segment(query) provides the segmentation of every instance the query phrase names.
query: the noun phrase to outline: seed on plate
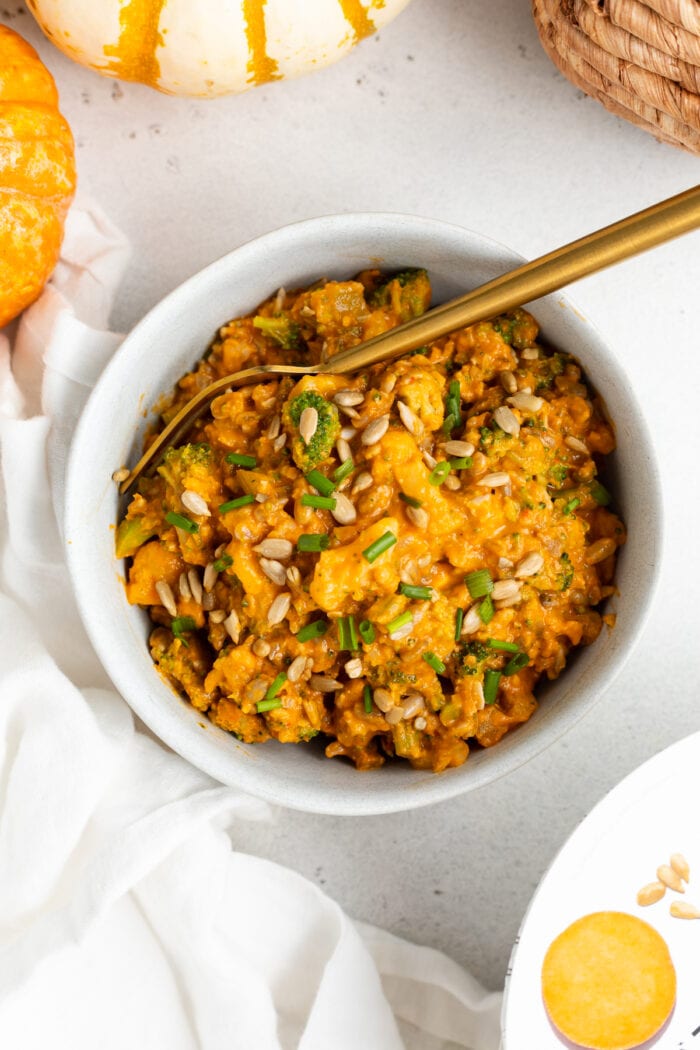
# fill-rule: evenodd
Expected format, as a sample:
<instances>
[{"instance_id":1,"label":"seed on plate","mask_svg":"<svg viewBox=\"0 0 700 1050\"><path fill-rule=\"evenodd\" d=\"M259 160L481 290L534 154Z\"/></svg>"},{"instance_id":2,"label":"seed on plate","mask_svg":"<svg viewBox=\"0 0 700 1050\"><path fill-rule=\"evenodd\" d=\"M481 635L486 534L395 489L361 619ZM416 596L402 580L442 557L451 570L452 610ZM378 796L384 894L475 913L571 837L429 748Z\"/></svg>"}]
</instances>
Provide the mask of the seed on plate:
<instances>
[{"instance_id":1,"label":"seed on plate","mask_svg":"<svg viewBox=\"0 0 700 1050\"><path fill-rule=\"evenodd\" d=\"M251 647L253 653L261 658L267 657L271 651L271 646L264 638L258 638Z\"/></svg>"},{"instance_id":2,"label":"seed on plate","mask_svg":"<svg viewBox=\"0 0 700 1050\"><path fill-rule=\"evenodd\" d=\"M347 441L352 441L357 434L357 430L351 426L346 426L341 429L340 433L340 437Z\"/></svg>"},{"instance_id":3,"label":"seed on plate","mask_svg":"<svg viewBox=\"0 0 700 1050\"><path fill-rule=\"evenodd\" d=\"M526 555L515 567L515 576L519 578L526 578L535 575L540 572L544 564L544 558L539 552L533 551Z\"/></svg>"},{"instance_id":4,"label":"seed on plate","mask_svg":"<svg viewBox=\"0 0 700 1050\"><path fill-rule=\"evenodd\" d=\"M335 679L321 675L311 675L309 682L310 687L322 693L332 693L341 690L343 687L341 682Z\"/></svg>"},{"instance_id":5,"label":"seed on plate","mask_svg":"<svg viewBox=\"0 0 700 1050\"><path fill-rule=\"evenodd\" d=\"M386 714L386 721L391 725L395 725L402 721L404 717L404 709L398 705L390 709Z\"/></svg>"},{"instance_id":6,"label":"seed on plate","mask_svg":"<svg viewBox=\"0 0 700 1050\"><path fill-rule=\"evenodd\" d=\"M673 853L670 858L670 865L675 872L686 882L689 882L690 873L689 864L683 855L679 853Z\"/></svg>"},{"instance_id":7,"label":"seed on plate","mask_svg":"<svg viewBox=\"0 0 700 1050\"><path fill-rule=\"evenodd\" d=\"M342 463L352 459L352 452L348 441L340 437L339 437L336 443L336 448L339 458Z\"/></svg>"},{"instance_id":8,"label":"seed on plate","mask_svg":"<svg viewBox=\"0 0 700 1050\"><path fill-rule=\"evenodd\" d=\"M287 440L287 434L283 433L276 438L273 443L273 449L280 452L285 445Z\"/></svg>"},{"instance_id":9,"label":"seed on plate","mask_svg":"<svg viewBox=\"0 0 700 1050\"><path fill-rule=\"evenodd\" d=\"M670 904L670 916L682 919L700 919L700 908L687 901L674 901Z\"/></svg>"},{"instance_id":10,"label":"seed on plate","mask_svg":"<svg viewBox=\"0 0 700 1050\"><path fill-rule=\"evenodd\" d=\"M287 672L287 677L290 682L295 683L300 679L306 668L306 657L302 655L295 658L289 666Z\"/></svg>"},{"instance_id":11,"label":"seed on plate","mask_svg":"<svg viewBox=\"0 0 700 1050\"><path fill-rule=\"evenodd\" d=\"M205 592L210 592L213 588L216 582L218 575L218 571L214 563L215 562L209 562L205 568L203 576L203 584Z\"/></svg>"},{"instance_id":12,"label":"seed on plate","mask_svg":"<svg viewBox=\"0 0 700 1050\"><path fill-rule=\"evenodd\" d=\"M513 394L518 390L516 376L510 371L506 370L506 371L501 372L499 377L502 386L506 393Z\"/></svg>"},{"instance_id":13,"label":"seed on plate","mask_svg":"<svg viewBox=\"0 0 700 1050\"><path fill-rule=\"evenodd\" d=\"M437 460L426 450L422 450L422 457L427 467L432 470L437 464Z\"/></svg>"},{"instance_id":14,"label":"seed on plate","mask_svg":"<svg viewBox=\"0 0 700 1050\"><path fill-rule=\"evenodd\" d=\"M223 622L227 615L225 610L219 609L214 609L209 614L209 619L211 623L218 624Z\"/></svg>"},{"instance_id":15,"label":"seed on plate","mask_svg":"<svg viewBox=\"0 0 700 1050\"><path fill-rule=\"evenodd\" d=\"M462 623L461 636L467 636L476 632L482 625L482 621L479 612L479 603L473 605L465 614Z\"/></svg>"},{"instance_id":16,"label":"seed on plate","mask_svg":"<svg viewBox=\"0 0 700 1050\"><path fill-rule=\"evenodd\" d=\"M187 601L192 599L192 594L186 572L181 572L178 582L178 587L180 595L183 600Z\"/></svg>"},{"instance_id":17,"label":"seed on plate","mask_svg":"<svg viewBox=\"0 0 700 1050\"><path fill-rule=\"evenodd\" d=\"M113 481L117 483L121 483L128 477L130 472L128 468L123 467L118 469L113 472L111 476Z\"/></svg>"},{"instance_id":18,"label":"seed on plate","mask_svg":"<svg viewBox=\"0 0 700 1050\"><path fill-rule=\"evenodd\" d=\"M280 538L267 538L253 548L255 552L267 558L279 560L285 560L291 557L293 550L293 544L288 540Z\"/></svg>"},{"instance_id":19,"label":"seed on plate","mask_svg":"<svg viewBox=\"0 0 700 1050\"><path fill-rule=\"evenodd\" d=\"M488 474L478 480L478 484L485 487L496 488L510 484L510 475L505 472L496 472L494 473Z\"/></svg>"},{"instance_id":20,"label":"seed on plate","mask_svg":"<svg viewBox=\"0 0 700 1050\"><path fill-rule=\"evenodd\" d=\"M280 562L272 559L261 557L259 561L260 566L264 574L274 583L283 587L286 582L286 569Z\"/></svg>"},{"instance_id":21,"label":"seed on plate","mask_svg":"<svg viewBox=\"0 0 700 1050\"><path fill-rule=\"evenodd\" d=\"M181 501L185 509L196 515L203 516L210 516L210 511L206 502L202 496L192 490L185 490L181 496Z\"/></svg>"},{"instance_id":22,"label":"seed on plate","mask_svg":"<svg viewBox=\"0 0 700 1050\"><path fill-rule=\"evenodd\" d=\"M394 705L390 692L386 689L381 687L375 689L373 693L373 700L378 709L384 713L389 712Z\"/></svg>"},{"instance_id":23,"label":"seed on plate","mask_svg":"<svg viewBox=\"0 0 700 1050\"><path fill-rule=\"evenodd\" d=\"M608 538L604 538L596 541L587 548L585 556L586 565L594 565L604 560L615 552L616 548L614 540Z\"/></svg>"},{"instance_id":24,"label":"seed on plate","mask_svg":"<svg viewBox=\"0 0 700 1050\"><path fill-rule=\"evenodd\" d=\"M270 422L267 433L267 439L273 440L277 438L279 434L281 425L281 419L279 415L275 415Z\"/></svg>"},{"instance_id":25,"label":"seed on plate","mask_svg":"<svg viewBox=\"0 0 700 1050\"><path fill-rule=\"evenodd\" d=\"M364 430L361 435L361 442L366 446L376 445L387 432L389 425L389 416L386 414L372 421Z\"/></svg>"},{"instance_id":26,"label":"seed on plate","mask_svg":"<svg viewBox=\"0 0 700 1050\"><path fill-rule=\"evenodd\" d=\"M362 403L364 399L364 394L358 390L346 389L337 392L333 399L336 404L341 407L353 407Z\"/></svg>"},{"instance_id":27,"label":"seed on plate","mask_svg":"<svg viewBox=\"0 0 700 1050\"><path fill-rule=\"evenodd\" d=\"M636 899L639 906L645 907L653 904L660 900L664 895L666 891L665 885L661 882L655 881L644 886L638 891Z\"/></svg>"},{"instance_id":28,"label":"seed on plate","mask_svg":"<svg viewBox=\"0 0 700 1050\"><path fill-rule=\"evenodd\" d=\"M501 600L513 597L520 592L522 585L517 579L505 579L496 581L493 585L491 596L494 601Z\"/></svg>"},{"instance_id":29,"label":"seed on plate","mask_svg":"<svg viewBox=\"0 0 700 1050\"><path fill-rule=\"evenodd\" d=\"M245 700L251 703L256 703L263 699L268 688L268 683L263 677L257 677L250 682L245 688L244 693Z\"/></svg>"},{"instance_id":30,"label":"seed on plate","mask_svg":"<svg viewBox=\"0 0 700 1050\"><path fill-rule=\"evenodd\" d=\"M177 607L172 589L167 582L163 580L158 580L155 585L156 592L161 603L172 617L177 617Z\"/></svg>"},{"instance_id":31,"label":"seed on plate","mask_svg":"<svg viewBox=\"0 0 700 1050\"><path fill-rule=\"evenodd\" d=\"M371 473L365 471L358 475L352 487L351 494L354 496L370 488L373 483L373 477Z\"/></svg>"},{"instance_id":32,"label":"seed on plate","mask_svg":"<svg viewBox=\"0 0 700 1050\"><path fill-rule=\"evenodd\" d=\"M463 440L450 440L441 445L446 455L460 458L472 456L475 450L474 445L470 442Z\"/></svg>"},{"instance_id":33,"label":"seed on plate","mask_svg":"<svg viewBox=\"0 0 700 1050\"><path fill-rule=\"evenodd\" d=\"M298 587L301 582L301 573L297 566L290 566L286 572L286 577L290 586Z\"/></svg>"},{"instance_id":34,"label":"seed on plate","mask_svg":"<svg viewBox=\"0 0 700 1050\"><path fill-rule=\"evenodd\" d=\"M350 500L344 493L336 492L335 497L335 506L331 513L335 520L342 525L347 525L356 521L357 517L356 508Z\"/></svg>"},{"instance_id":35,"label":"seed on plate","mask_svg":"<svg viewBox=\"0 0 700 1050\"><path fill-rule=\"evenodd\" d=\"M398 400L396 403L399 416L403 424L411 434L415 434L417 427L417 421L416 417L410 408L402 401Z\"/></svg>"},{"instance_id":36,"label":"seed on plate","mask_svg":"<svg viewBox=\"0 0 700 1050\"><path fill-rule=\"evenodd\" d=\"M521 350L521 357L525 360L536 360L539 356L539 350L535 347L529 347Z\"/></svg>"},{"instance_id":37,"label":"seed on plate","mask_svg":"<svg viewBox=\"0 0 700 1050\"><path fill-rule=\"evenodd\" d=\"M500 572L505 572L510 571L513 567L513 562L509 559L505 557L499 557L498 562L498 568Z\"/></svg>"},{"instance_id":38,"label":"seed on plate","mask_svg":"<svg viewBox=\"0 0 700 1050\"><path fill-rule=\"evenodd\" d=\"M363 668L362 667L362 662L360 658L353 658L345 663L344 668L345 672L349 678L354 679L361 677Z\"/></svg>"},{"instance_id":39,"label":"seed on plate","mask_svg":"<svg viewBox=\"0 0 700 1050\"><path fill-rule=\"evenodd\" d=\"M493 418L496 424L506 433L515 437L519 436L520 430L520 423L510 408L504 405L500 405L493 413Z\"/></svg>"},{"instance_id":40,"label":"seed on plate","mask_svg":"<svg viewBox=\"0 0 700 1050\"><path fill-rule=\"evenodd\" d=\"M658 867L656 873L657 879L670 889L680 893L685 893L682 877L669 865L664 864Z\"/></svg>"},{"instance_id":41,"label":"seed on plate","mask_svg":"<svg viewBox=\"0 0 700 1050\"><path fill-rule=\"evenodd\" d=\"M406 720L412 718L425 708L424 697L419 693L410 693L402 702L403 716Z\"/></svg>"},{"instance_id":42,"label":"seed on plate","mask_svg":"<svg viewBox=\"0 0 700 1050\"><path fill-rule=\"evenodd\" d=\"M522 592L518 591L517 593L507 598L495 601L495 608L498 610L509 608L518 604L522 601Z\"/></svg>"},{"instance_id":43,"label":"seed on plate","mask_svg":"<svg viewBox=\"0 0 700 1050\"><path fill-rule=\"evenodd\" d=\"M223 622L224 627L234 643L237 644L239 640L241 628L240 620L236 611L232 610Z\"/></svg>"},{"instance_id":44,"label":"seed on plate","mask_svg":"<svg viewBox=\"0 0 700 1050\"><path fill-rule=\"evenodd\" d=\"M460 479L453 474L449 474L445 479L444 483L444 487L448 490L453 491L458 491L461 487Z\"/></svg>"},{"instance_id":45,"label":"seed on plate","mask_svg":"<svg viewBox=\"0 0 700 1050\"><path fill-rule=\"evenodd\" d=\"M202 604L203 592L202 585L197 571L195 568L191 568L187 574L187 578L194 601L198 604Z\"/></svg>"},{"instance_id":46,"label":"seed on plate","mask_svg":"<svg viewBox=\"0 0 700 1050\"><path fill-rule=\"evenodd\" d=\"M572 435L568 435L565 439L565 444L571 449L583 454L588 454L588 448L584 442Z\"/></svg>"},{"instance_id":47,"label":"seed on plate","mask_svg":"<svg viewBox=\"0 0 700 1050\"><path fill-rule=\"evenodd\" d=\"M544 403L542 398L532 395L530 391L522 390L511 396L506 399L510 405L521 410L536 412L541 408Z\"/></svg>"},{"instance_id":48,"label":"seed on plate","mask_svg":"<svg viewBox=\"0 0 700 1050\"><path fill-rule=\"evenodd\" d=\"M383 377L380 384L381 390L385 393L391 393L395 387L397 382L397 378L396 374L388 374Z\"/></svg>"},{"instance_id":49,"label":"seed on plate","mask_svg":"<svg viewBox=\"0 0 700 1050\"><path fill-rule=\"evenodd\" d=\"M339 411L346 415L349 419L356 420L360 419L360 413L354 408L350 406L346 406L338 405Z\"/></svg>"},{"instance_id":50,"label":"seed on plate","mask_svg":"<svg viewBox=\"0 0 700 1050\"><path fill-rule=\"evenodd\" d=\"M275 625L281 623L287 615L291 605L291 595L287 592L283 592L276 596L269 608L267 618L269 625Z\"/></svg>"},{"instance_id":51,"label":"seed on plate","mask_svg":"<svg viewBox=\"0 0 700 1050\"><path fill-rule=\"evenodd\" d=\"M408 505L405 509L407 517L416 527L422 530L426 529L429 524L429 514L422 508L415 508Z\"/></svg>"},{"instance_id":52,"label":"seed on plate","mask_svg":"<svg viewBox=\"0 0 700 1050\"><path fill-rule=\"evenodd\" d=\"M427 721L424 716L420 716L414 719L414 727L419 731L424 731L427 727Z\"/></svg>"},{"instance_id":53,"label":"seed on plate","mask_svg":"<svg viewBox=\"0 0 700 1050\"><path fill-rule=\"evenodd\" d=\"M316 432L318 425L318 410L307 405L302 412L299 421L299 434L305 444L309 443Z\"/></svg>"}]
</instances>

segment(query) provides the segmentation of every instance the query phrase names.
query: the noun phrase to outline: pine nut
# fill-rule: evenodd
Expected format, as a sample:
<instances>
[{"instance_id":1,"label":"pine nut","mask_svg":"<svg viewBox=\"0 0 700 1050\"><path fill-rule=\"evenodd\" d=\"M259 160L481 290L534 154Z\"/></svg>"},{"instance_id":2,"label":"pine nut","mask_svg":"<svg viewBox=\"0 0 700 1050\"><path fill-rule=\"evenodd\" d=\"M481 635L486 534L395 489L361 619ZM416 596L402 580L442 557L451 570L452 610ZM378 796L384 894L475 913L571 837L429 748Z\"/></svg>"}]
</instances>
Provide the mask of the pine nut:
<instances>
[{"instance_id":1,"label":"pine nut","mask_svg":"<svg viewBox=\"0 0 700 1050\"><path fill-rule=\"evenodd\" d=\"M384 713L386 713L390 711L394 705L390 692L386 689L380 687L374 690L373 695L373 700L378 709Z\"/></svg>"},{"instance_id":2,"label":"pine nut","mask_svg":"<svg viewBox=\"0 0 700 1050\"><path fill-rule=\"evenodd\" d=\"M285 560L291 557L293 552L293 544L288 540L280 538L269 538L264 540L252 549L263 557L278 560Z\"/></svg>"},{"instance_id":3,"label":"pine nut","mask_svg":"<svg viewBox=\"0 0 700 1050\"><path fill-rule=\"evenodd\" d=\"M389 425L389 415L383 415L371 422L364 430L361 435L361 441L363 445L370 446L379 442L387 432Z\"/></svg>"},{"instance_id":4,"label":"pine nut","mask_svg":"<svg viewBox=\"0 0 700 1050\"><path fill-rule=\"evenodd\" d=\"M470 442L463 440L449 440L441 446L446 455L460 458L472 456L475 450L474 445Z\"/></svg>"},{"instance_id":5,"label":"pine nut","mask_svg":"<svg viewBox=\"0 0 700 1050\"><path fill-rule=\"evenodd\" d=\"M515 576L519 578L525 578L533 576L540 572L544 565L544 558L539 552L533 551L526 555L515 567Z\"/></svg>"},{"instance_id":6,"label":"pine nut","mask_svg":"<svg viewBox=\"0 0 700 1050\"><path fill-rule=\"evenodd\" d=\"M224 627L234 643L234 644L238 644L241 629L239 617L235 610L231 610L227 618L223 622Z\"/></svg>"},{"instance_id":7,"label":"pine nut","mask_svg":"<svg viewBox=\"0 0 700 1050\"><path fill-rule=\"evenodd\" d=\"M334 518L339 524L346 525L355 522L357 518L356 508L350 500L344 493L336 492L335 497L336 504L331 513Z\"/></svg>"},{"instance_id":8,"label":"pine nut","mask_svg":"<svg viewBox=\"0 0 700 1050\"><path fill-rule=\"evenodd\" d=\"M310 687L322 693L332 693L343 689L342 683L335 679L320 675L311 675L309 682Z\"/></svg>"},{"instance_id":9,"label":"pine nut","mask_svg":"<svg viewBox=\"0 0 700 1050\"><path fill-rule=\"evenodd\" d=\"M696 919L700 918L700 909L689 902L685 901L674 901L671 903L669 911L672 917L683 919Z\"/></svg>"},{"instance_id":10,"label":"pine nut","mask_svg":"<svg viewBox=\"0 0 700 1050\"><path fill-rule=\"evenodd\" d=\"M283 592L276 596L270 606L267 616L268 623L271 625L276 625L282 622L285 618L289 610L291 603L291 595L287 592Z\"/></svg>"},{"instance_id":11,"label":"pine nut","mask_svg":"<svg viewBox=\"0 0 700 1050\"><path fill-rule=\"evenodd\" d=\"M302 412L299 421L299 434L301 438L306 445L310 442L316 432L318 424L318 412L314 407L306 406Z\"/></svg>"},{"instance_id":12,"label":"pine nut","mask_svg":"<svg viewBox=\"0 0 700 1050\"><path fill-rule=\"evenodd\" d=\"M356 390L347 389L336 392L333 399L338 406L345 407L353 407L362 403L364 399L364 394Z\"/></svg>"},{"instance_id":13,"label":"pine nut","mask_svg":"<svg viewBox=\"0 0 700 1050\"><path fill-rule=\"evenodd\" d=\"M206 502L202 496L192 490L185 490L181 496L181 502L185 508L193 514L206 517L210 516L210 511Z\"/></svg>"},{"instance_id":14,"label":"pine nut","mask_svg":"<svg viewBox=\"0 0 700 1050\"><path fill-rule=\"evenodd\" d=\"M681 876L669 865L661 865L656 870L657 879L670 889L683 894L685 890Z\"/></svg>"},{"instance_id":15,"label":"pine nut","mask_svg":"<svg viewBox=\"0 0 700 1050\"><path fill-rule=\"evenodd\" d=\"M670 866L685 882L689 882L690 872L688 862L682 854L678 853L673 853L670 858Z\"/></svg>"},{"instance_id":16,"label":"pine nut","mask_svg":"<svg viewBox=\"0 0 700 1050\"><path fill-rule=\"evenodd\" d=\"M643 907L649 906L660 900L664 895L666 891L666 886L662 883L657 881L647 884L638 891L637 896L637 904Z\"/></svg>"},{"instance_id":17,"label":"pine nut","mask_svg":"<svg viewBox=\"0 0 700 1050\"><path fill-rule=\"evenodd\" d=\"M288 680L294 683L300 679L306 668L306 656L297 656L288 667L287 674Z\"/></svg>"},{"instance_id":18,"label":"pine nut","mask_svg":"<svg viewBox=\"0 0 700 1050\"><path fill-rule=\"evenodd\" d=\"M172 589L168 583L164 580L158 580L155 585L156 592L161 603L172 617L177 617L177 607Z\"/></svg>"},{"instance_id":19,"label":"pine nut","mask_svg":"<svg viewBox=\"0 0 700 1050\"><path fill-rule=\"evenodd\" d=\"M485 487L496 488L510 484L510 475L505 472L496 472L494 473L488 474L478 480L478 484Z\"/></svg>"},{"instance_id":20,"label":"pine nut","mask_svg":"<svg viewBox=\"0 0 700 1050\"><path fill-rule=\"evenodd\" d=\"M506 433L515 437L519 436L520 430L520 424L517 418L508 406L502 405L497 408L493 414L493 418L496 424Z\"/></svg>"}]
</instances>

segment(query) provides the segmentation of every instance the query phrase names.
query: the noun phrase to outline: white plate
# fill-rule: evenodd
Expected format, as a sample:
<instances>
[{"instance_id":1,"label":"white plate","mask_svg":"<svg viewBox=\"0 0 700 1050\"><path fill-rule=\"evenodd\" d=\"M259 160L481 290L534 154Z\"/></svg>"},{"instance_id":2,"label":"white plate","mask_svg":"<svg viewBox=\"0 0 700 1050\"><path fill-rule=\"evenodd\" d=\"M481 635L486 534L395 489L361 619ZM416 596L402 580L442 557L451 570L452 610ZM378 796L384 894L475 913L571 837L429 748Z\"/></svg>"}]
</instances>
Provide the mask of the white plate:
<instances>
[{"instance_id":1,"label":"white plate","mask_svg":"<svg viewBox=\"0 0 700 1050\"><path fill-rule=\"evenodd\" d=\"M503 1013L503 1050L561 1050L565 1044L556 1036L548 1020L541 998L540 975L544 955L552 940L574 920L592 911L620 910L643 918L663 936L670 950L678 978L676 1006L671 1021L654 1044L655 1050L700 1050L700 920L681 920L669 916L670 901L677 898L700 905L700 732L696 733L663 751L627 777L602 800L570 837L543 879L528 909L513 951L507 977ZM674 852L681 852L690 864L690 882L683 896L668 891L661 901L642 909L635 901L638 889L655 879L656 868Z\"/></svg>"}]
</instances>

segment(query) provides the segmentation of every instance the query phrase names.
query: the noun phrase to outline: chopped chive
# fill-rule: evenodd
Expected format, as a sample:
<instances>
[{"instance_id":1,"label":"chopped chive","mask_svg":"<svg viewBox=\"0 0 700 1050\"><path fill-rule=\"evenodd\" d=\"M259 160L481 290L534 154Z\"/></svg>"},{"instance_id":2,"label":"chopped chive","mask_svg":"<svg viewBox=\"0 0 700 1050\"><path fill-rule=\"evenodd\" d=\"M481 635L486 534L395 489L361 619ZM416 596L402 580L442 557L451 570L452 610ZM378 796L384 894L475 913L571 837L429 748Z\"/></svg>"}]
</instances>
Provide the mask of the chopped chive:
<instances>
[{"instance_id":1,"label":"chopped chive","mask_svg":"<svg viewBox=\"0 0 700 1050\"><path fill-rule=\"evenodd\" d=\"M495 610L490 593L478 607L478 613L482 622L485 626L492 620L495 613Z\"/></svg>"},{"instance_id":2,"label":"chopped chive","mask_svg":"<svg viewBox=\"0 0 700 1050\"><path fill-rule=\"evenodd\" d=\"M460 640L464 616L464 611L461 607L456 610L455 621L455 642Z\"/></svg>"},{"instance_id":3,"label":"chopped chive","mask_svg":"<svg viewBox=\"0 0 700 1050\"><path fill-rule=\"evenodd\" d=\"M473 465L473 457L469 456L463 457L454 457L449 460L450 468L454 471L468 469Z\"/></svg>"},{"instance_id":4,"label":"chopped chive","mask_svg":"<svg viewBox=\"0 0 700 1050\"><path fill-rule=\"evenodd\" d=\"M484 695L484 704L489 705L494 703L497 695L501 672L490 670L485 671L483 687Z\"/></svg>"},{"instance_id":5,"label":"chopped chive","mask_svg":"<svg viewBox=\"0 0 700 1050\"><path fill-rule=\"evenodd\" d=\"M443 433L448 435L461 420L461 396L460 385L457 380L452 380L449 385L448 390L448 394L445 401L445 417L442 426Z\"/></svg>"},{"instance_id":6,"label":"chopped chive","mask_svg":"<svg viewBox=\"0 0 700 1050\"><path fill-rule=\"evenodd\" d=\"M183 636L183 632L195 630L196 626L195 620L189 616L185 616L172 619L171 627L174 637L181 641L188 648L189 644Z\"/></svg>"},{"instance_id":7,"label":"chopped chive","mask_svg":"<svg viewBox=\"0 0 700 1050\"><path fill-rule=\"evenodd\" d=\"M441 429L446 436L449 435L456 426L459 421L458 415L450 413L445 416Z\"/></svg>"},{"instance_id":8,"label":"chopped chive","mask_svg":"<svg viewBox=\"0 0 700 1050\"><path fill-rule=\"evenodd\" d=\"M602 506L606 506L610 504L611 500L611 496L607 489L597 480L591 484L590 491L592 497L596 503Z\"/></svg>"},{"instance_id":9,"label":"chopped chive","mask_svg":"<svg viewBox=\"0 0 700 1050\"><path fill-rule=\"evenodd\" d=\"M307 624L297 632L296 637L299 642L305 642L324 636L330 626L327 621L320 619Z\"/></svg>"},{"instance_id":10,"label":"chopped chive","mask_svg":"<svg viewBox=\"0 0 700 1050\"><path fill-rule=\"evenodd\" d=\"M448 461L440 461L432 470L429 476L429 483L434 486L438 486L442 484L450 472L450 465Z\"/></svg>"},{"instance_id":11,"label":"chopped chive","mask_svg":"<svg viewBox=\"0 0 700 1050\"><path fill-rule=\"evenodd\" d=\"M280 672L275 678L269 687L265 695L265 700L272 700L277 696L287 679L287 676L286 672Z\"/></svg>"},{"instance_id":12,"label":"chopped chive","mask_svg":"<svg viewBox=\"0 0 700 1050\"><path fill-rule=\"evenodd\" d=\"M188 518L176 512L171 511L165 514L165 520L170 524L191 534L199 532L199 525Z\"/></svg>"},{"instance_id":13,"label":"chopped chive","mask_svg":"<svg viewBox=\"0 0 700 1050\"><path fill-rule=\"evenodd\" d=\"M399 497L403 502L410 506L414 508L419 508L423 505L421 501L402 492L400 492Z\"/></svg>"},{"instance_id":14,"label":"chopped chive","mask_svg":"<svg viewBox=\"0 0 700 1050\"><path fill-rule=\"evenodd\" d=\"M347 459L337 468L333 472L332 476L335 482L339 483L351 474L354 469L354 463L352 459Z\"/></svg>"},{"instance_id":15,"label":"chopped chive","mask_svg":"<svg viewBox=\"0 0 700 1050\"><path fill-rule=\"evenodd\" d=\"M387 630L390 635L412 621L413 617L410 611L407 610L392 619L387 625Z\"/></svg>"},{"instance_id":16,"label":"chopped chive","mask_svg":"<svg viewBox=\"0 0 700 1050\"><path fill-rule=\"evenodd\" d=\"M489 595L493 589L493 582L490 573L487 569L480 569L467 574L465 578L465 582L471 597L475 599Z\"/></svg>"},{"instance_id":17,"label":"chopped chive","mask_svg":"<svg viewBox=\"0 0 700 1050\"><path fill-rule=\"evenodd\" d=\"M520 650L517 644L493 638L489 638L487 641L487 646L495 650L513 653L518 653Z\"/></svg>"},{"instance_id":18,"label":"chopped chive","mask_svg":"<svg viewBox=\"0 0 700 1050\"><path fill-rule=\"evenodd\" d=\"M365 713L372 714L372 694L371 689L369 685L365 685L363 691L363 701Z\"/></svg>"},{"instance_id":19,"label":"chopped chive","mask_svg":"<svg viewBox=\"0 0 700 1050\"><path fill-rule=\"evenodd\" d=\"M254 456L232 452L226 456L226 461L231 464L247 469L254 469L257 465L257 460Z\"/></svg>"},{"instance_id":20,"label":"chopped chive","mask_svg":"<svg viewBox=\"0 0 700 1050\"><path fill-rule=\"evenodd\" d=\"M390 531L387 531L362 551L363 556L368 562L372 563L383 553L397 542L397 538L395 534Z\"/></svg>"},{"instance_id":21,"label":"chopped chive","mask_svg":"<svg viewBox=\"0 0 700 1050\"><path fill-rule=\"evenodd\" d=\"M303 493L301 500L302 505L312 507L318 509L323 509L333 511L336 507L336 500L334 497Z\"/></svg>"},{"instance_id":22,"label":"chopped chive","mask_svg":"<svg viewBox=\"0 0 700 1050\"><path fill-rule=\"evenodd\" d=\"M420 600L431 600L433 596L431 587L406 584L402 582L399 585L398 592L409 598Z\"/></svg>"},{"instance_id":23,"label":"chopped chive","mask_svg":"<svg viewBox=\"0 0 700 1050\"><path fill-rule=\"evenodd\" d=\"M214 561L214 569L219 573L223 572L233 564L233 559L228 553L223 553L219 558Z\"/></svg>"},{"instance_id":24,"label":"chopped chive","mask_svg":"<svg viewBox=\"0 0 700 1050\"><path fill-rule=\"evenodd\" d=\"M564 505L563 510L563 515L569 515L579 506L581 501L578 497L573 497Z\"/></svg>"},{"instance_id":25,"label":"chopped chive","mask_svg":"<svg viewBox=\"0 0 700 1050\"><path fill-rule=\"evenodd\" d=\"M282 701L278 698L273 698L271 699L263 699L256 704L256 709L257 713L263 713L267 711L276 709L282 707Z\"/></svg>"},{"instance_id":26,"label":"chopped chive","mask_svg":"<svg viewBox=\"0 0 700 1050\"><path fill-rule=\"evenodd\" d=\"M423 659L437 674L441 674L446 670L446 666L433 652L426 652L421 655Z\"/></svg>"},{"instance_id":27,"label":"chopped chive","mask_svg":"<svg viewBox=\"0 0 700 1050\"><path fill-rule=\"evenodd\" d=\"M358 629L360 636L365 644L372 644L374 641L376 636L374 627L369 620L361 620L358 626Z\"/></svg>"},{"instance_id":28,"label":"chopped chive","mask_svg":"<svg viewBox=\"0 0 700 1050\"><path fill-rule=\"evenodd\" d=\"M242 496L238 497L220 505L218 509L220 513L226 513L232 510L251 504L255 502L255 498L253 494L247 494Z\"/></svg>"},{"instance_id":29,"label":"chopped chive","mask_svg":"<svg viewBox=\"0 0 700 1050\"><path fill-rule=\"evenodd\" d=\"M338 621L338 627L339 647L340 651L356 651L358 647L357 635L353 616L341 617Z\"/></svg>"},{"instance_id":30,"label":"chopped chive","mask_svg":"<svg viewBox=\"0 0 700 1050\"><path fill-rule=\"evenodd\" d=\"M298 537L297 544L297 549L301 552L320 552L328 549L330 542L330 537L326 534L302 534Z\"/></svg>"},{"instance_id":31,"label":"chopped chive","mask_svg":"<svg viewBox=\"0 0 700 1050\"><path fill-rule=\"evenodd\" d=\"M329 497L336 487L335 483L317 470L313 469L305 476L307 481L323 496Z\"/></svg>"},{"instance_id":32,"label":"chopped chive","mask_svg":"<svg viewBox=\"0 0 700 1050\"><path fill-rule=\"evenodd\" d=\"M503 670L503 674L506 676L512 676L529 664L529 658L527 654L523 652L519 652L507 663Z\"/></svg>"}]
</instances>

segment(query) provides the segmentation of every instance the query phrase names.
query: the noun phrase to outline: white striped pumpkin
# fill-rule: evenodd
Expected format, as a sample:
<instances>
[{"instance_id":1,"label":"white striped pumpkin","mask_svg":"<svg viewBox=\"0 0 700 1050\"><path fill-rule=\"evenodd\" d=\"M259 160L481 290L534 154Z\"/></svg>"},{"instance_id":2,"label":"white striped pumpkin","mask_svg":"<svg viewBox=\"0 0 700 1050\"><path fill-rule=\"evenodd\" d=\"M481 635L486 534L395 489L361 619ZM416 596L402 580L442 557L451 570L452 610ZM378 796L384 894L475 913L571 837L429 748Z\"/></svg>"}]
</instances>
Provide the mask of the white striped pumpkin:
<instances>
[{"instance_id":1,"label":"white striped pumpkin","mask_svg":"<svg viewBox=\"0 0 700 1050\"><path fill-rule=\"evenodd\" d=\"M360 40L391 20L409 0L28 0L28 5L48 38L72 59L107 76L145 83L165 93L204 97L242 91L268 81L300 75L338 60Z\"/></svg>"}]
</instances>

